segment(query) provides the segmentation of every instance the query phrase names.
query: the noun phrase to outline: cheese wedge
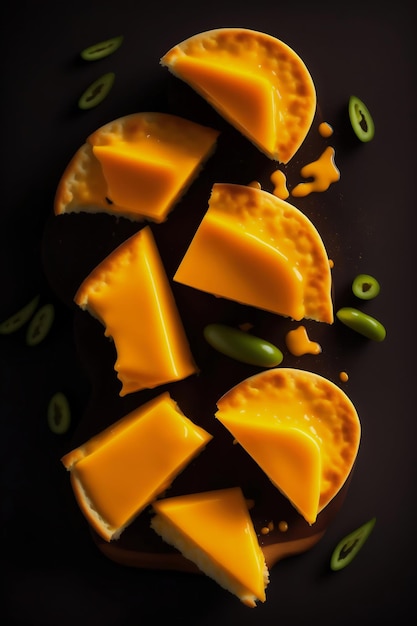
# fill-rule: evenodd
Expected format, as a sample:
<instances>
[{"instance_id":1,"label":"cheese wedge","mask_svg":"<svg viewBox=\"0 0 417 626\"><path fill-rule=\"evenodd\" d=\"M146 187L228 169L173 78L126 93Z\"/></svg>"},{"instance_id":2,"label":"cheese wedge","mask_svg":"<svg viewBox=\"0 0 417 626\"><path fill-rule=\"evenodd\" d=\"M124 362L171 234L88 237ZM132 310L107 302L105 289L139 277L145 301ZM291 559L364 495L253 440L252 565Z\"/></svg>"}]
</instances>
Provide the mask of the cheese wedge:
<instances>
[{"instance_id":1,"label":"cheese wedge","mask_svg":"<svg viewBox=\"0 0 417 626\"><path fill-rule=\"evenodd\" d=\"M73 299L82 309L87 310L105 325L105 335L113 338L117 352L115 369L122 384L120 396L146 388L153 388L164 383L180 380L198 371L192 356L183 325L150 227L146 226L124 242L97 266L83 282Z\"/></svg>"},{"instance_id":2,"label":"cheese wedge","mask_svg":"<svg viewBox=\"0 0 417 626\"><path fill-rule=\"evenodd\" d=\"M71 482L77 502L86 518L97 533L107 541L117 538L139 513L170 485L174 479L213 437L203 429L197 426L183 414L168 393L164 393L133 411L79 447L65 455L61 460L63 464L71 473Z\"/></svg>"},{"instance_id":3,"label":"cheese wedge","mask_svg":"<svg viewBox=\"0 0 417 626\"><path fill-rule=\"evenodd\" d=\"M264 471L272 482L289 500L310 525L315 522L318 514L334 498L345 482L353 466L358 452L360 437L360 422L355 407L343 391L332 382L317 374L292 368L278 368L262 372L241 382L225 394L217 403L216 417Z\"/></svg>"},{"instance_id":4,"label":"cheese wedge","mask_svg":"<svg viewBox=\"0 0 417 626\"><path fill-rule=\"evenodd\" d=\"M208 209L175 274L174 280L194 288L222 297L298 320L307 318L328 323L333 323L333 307L331 297L331 275L328 257L320 235L310 220L294 206L265 191L248 186L218 183L213 186Z\"/></svg>"},{"instance_id":5,"label":"cheese wedge","mask_svg":"<svg viewBox=\"0 0 417 626\"><path fill-rule=\"evenodd\" d=\"M196 34L173 47L159 61L176 76L188 84L222 115L229 122L271 159L286 163L293 157L303 142L311 126L316 111L316 93L312 78L302 59L285 43L267 34L243 28L220 28Z\"/></svg>"},{"instance_id":6,"label":"cheese wedge","mask_svg":"<svg viewBox=\"0 0 417 626\"><path fill-rule=\"evenodd\" d=\"M202 571L240 599L244 604L255 608L257 600L265 601L265 589L268 583L268 572L263 554L258 542L243 494L239 487L220 490L169 498L155 501L152 506L156 514L151 521L152 528L168 543L174 546L187 558L195 563Z\"/></svg>"},{"instance_id":7,"label":"cheese wedge","mask_svg":"<svg viewBox=\"0 0 417 626\"><path fill-rule=\"evenodd\" d=\"M98 129L88 137L87 142L79 148L64 172L56 192L54 208L56 214L75 212L103 212L122 216L134 220L148 220L159 223L165 219L199 173L204 163L214 151L219 132L171 114L155 112L142 112L119 118Z\"/></svg>"}]
</instances>

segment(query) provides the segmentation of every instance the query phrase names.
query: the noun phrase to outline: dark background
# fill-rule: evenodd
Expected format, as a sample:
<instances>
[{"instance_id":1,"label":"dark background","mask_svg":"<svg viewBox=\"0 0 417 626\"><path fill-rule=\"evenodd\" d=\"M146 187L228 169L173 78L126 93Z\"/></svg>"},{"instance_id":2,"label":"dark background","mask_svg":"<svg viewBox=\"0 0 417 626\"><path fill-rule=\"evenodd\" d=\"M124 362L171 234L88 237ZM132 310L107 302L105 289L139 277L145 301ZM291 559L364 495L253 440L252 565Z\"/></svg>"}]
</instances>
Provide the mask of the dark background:
<instances>
[{"instance_id":1,"label":"dark background","mask_svg":"<svg viewBox=\"0 0 417 626\"><path fill-rule=\"evenodd\" d=\"M415 172L415 36L411 14L412 2L290 2L258 0L252 4L230 1L158 3L89 1L79 2L5 2L2 7L0 42L2 48L0 244L0 321L7 318L39 291L43 302L53 301L58 312L51 334L39 347L26 348L24 330L0 339L1 498L1 555L3 578L0 608L5 624L55 626L98 624L105 626L154 623L171 617L185 624L224 624L357 626L391 623L402 624L416 614L414 603L415 563L416 423L414 395L416 227ZM388 332L386 341L378 345L343 334L343 352L331 348L321 362L335 371L346 369L351 377L345 389L356 405L362 421L363 435L359 457L344 506L320 543L308 553L279 563L272 569L266 604L251 611L206 577L123 568L106 559L95 547L74 503L60 458L70 448L73 431L60 438L49 433L46 423L46 408L50 395L61 388L70 398L75 428L82 419L91 386L80 365L73 334L73 309L61 300L46 278L42 260L44 228L51 215L55 187L70 157L93 130L112 119L135 111L167 109L172 81L166 70L158 67L159 59L171 46L200 31L223 26L241 26L267 32L285 41L299 53L313 74L322 116L335 127L336 161L342 175L338 185L306 207L318 225L334 263L335 308L355 302L348 294L351 279L360 271L377 275L383 288L377 299L366 304L366 310L383 321ZM353 564L338 573L329 573L328 563L333 547L346 534L374 516L378 519L372 534ZM354 144L346 126L346 105L351 92L362 98L372 112L376 128L376 138L368 145ZM91 82L107 71L116 71L116 83L106 101L88 113L77 110L77 99ZM121 34L126 38L120 51L100 62L87 64L77 59L80 51L91 44ZM60 262L70 269L80 253L76 241L66 260Z\"/></svg>"}]
</instances>

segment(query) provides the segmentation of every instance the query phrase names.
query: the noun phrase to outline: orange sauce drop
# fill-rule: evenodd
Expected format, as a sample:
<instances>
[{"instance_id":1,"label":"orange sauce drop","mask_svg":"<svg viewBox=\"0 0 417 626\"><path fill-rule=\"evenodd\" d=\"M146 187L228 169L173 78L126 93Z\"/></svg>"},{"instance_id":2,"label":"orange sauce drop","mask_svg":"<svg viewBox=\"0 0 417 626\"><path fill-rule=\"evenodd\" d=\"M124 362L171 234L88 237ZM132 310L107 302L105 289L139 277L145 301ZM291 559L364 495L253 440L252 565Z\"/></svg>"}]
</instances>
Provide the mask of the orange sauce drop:
<instances>
[{"instance_id":1,"label":"orange sauce drop","mask_svg":"<svg viewBox=\"0 0 417 626\"><path fill-rule=\"evenodd\" d=\"M339 379L343 382L347 382L349 378L348 374L345 372L343 371L339 373Z\"/></svg>"},{"instance_id":2,"label":"orange sauce drop","mask_svg":"<svg viewBox=\"0 0 417 626\"><path fill-rule=\"evenodd\" d=\"M274 530L274 525L273 521L271 521L267 524L268 525L261 528L261 534L263 534L265 535Z\"/></svg>"},{"instance_id":3,"label":"orange sauce drop","mask_svg":"<svg viewBox=\"0 0 417 626\"><path fill-rule=\"evenodd\" d=\"M331 259L329 259L329 266L331 269L334 268L334 261Z\"/></svg>"},{"instance_id":4,"label":"orange sauce drop","mask_svg":"<svg viewBox=\"0 0 417 626\"><path fill-rule=\"evenodd\" d=\"M326 122L321 122L318 129L321 136L326 138L331 136L333 133L333 129L331 125Z\"/></svg>"},{"instance_id":5,"label":"orange sauce drop","mask_svg":"<svg viewBox=\"0 0 417 626\"><path fill-rule=\"evenodd\" d=\"M321 345L309 339L306 328L302 325L286 334L286 344L289 351L295 356L301 356L305 354L317 354L321 353Z\"/></svg>"},{"instance_id":6,"label":"orange sauce drop","mask_svg":"<svg viewBox=\"0 0 417 626\"><path fill-rule=\"evenodd\" d=\"M278 527L281 532L286 532L288 529L288 524L285 520L279 522Z\"/></svg>"},{"instance_id":7,"label":"orange sauce drop","mask_svg":"<svg viewBox=\"0 0 417 626\"><path fill-rule=\"evenodd\" d=\"M305 178L313 178L311 182L300 183L294 187L291 194L295 197L303 197L312 192L322 192L327 190L332 182L337 182L340 178L340 173L334 162L335 149L328 146L321 155L318 160L304 166L301 170L301 175Z\"/></svg>"},{"instance_id":8,"label":"orange sauce drop","mask_svg":"<svg viewBox=\"0 0 417 626\"><path fill-rule=\"evenodd\" d=\"M271 174L270 179L274 186L273 194L279 198L283 200L287 199L289 195L289 192L286 185L286 177L284 173L280 170L276 170Z\"/></svg>"},{"instance_id":9,"label":"orange sauce drop","mask_svg":"<svg viewBox=\"0 0 417 626\"><path fill-rule=\"evenodd\" d=\"M242 331L246 332L252 329L254 325L249 322L245 322L240 324L239 323L239 327Z\"/></svg>"},{"instance_id":10,"label":"orange sauce drop","mask_svg":"<svg viewBox=\"0 0 417 626\"><path fill-rule=\"evenodd\" d=\"M255 188L260 190L262 188L260 182L255 180L249 183L248 186L249 187Z\"/></svg>"}]
</instances>

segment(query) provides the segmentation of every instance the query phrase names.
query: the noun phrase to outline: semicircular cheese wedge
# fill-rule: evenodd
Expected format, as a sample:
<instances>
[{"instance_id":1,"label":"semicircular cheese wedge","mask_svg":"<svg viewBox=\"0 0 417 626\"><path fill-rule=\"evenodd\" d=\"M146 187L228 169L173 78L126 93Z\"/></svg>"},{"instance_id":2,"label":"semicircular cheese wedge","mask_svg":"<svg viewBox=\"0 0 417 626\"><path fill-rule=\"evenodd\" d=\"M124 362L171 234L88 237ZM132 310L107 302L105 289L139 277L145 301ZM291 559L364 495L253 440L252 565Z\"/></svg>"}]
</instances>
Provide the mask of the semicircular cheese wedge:
<instances>
[{"instance_id":1,"label":"semicircular cheese wedge","mask_svg":"<svg viewBox=\"0 0 417 626\"><path fill-rule=\"evenodd\" d=\"M215 149L218 132L177 116L158 112L142 112L119 118L101 127L89 136L86 143L80 147L63 173L56 192L54 208L55 214L74 212L103 212L122 216L134 220L147 219L158 223L163 221L200 171L203 164Z\"/></svg>"},{"instance_id":2,"label":"semicircular cheese wedge","mask_svg":"<svg viewBox=\"0 0 417 626\"><path fill-rule=\"evenodd\" d=\"M165 392L133 411L61 458L63 464L71 473L71 482L76 499L83 513L95 531L107 541L118 538L123 531L144 508L169 487L174 479L186 466L211 440L212 436L185 416L169 394Z\"/></svg>"},{"instance_id":3,"label":"semicircular cheese wedge","mask_svg":"<svg viewBox=\"0 0 417 626\"><path fill-rule=\"evenodd\" d=\"M310 220L294 206L268 192L248 186L218 183L213 186L208 208L174 276L174 280L200 290L222 297L298 320L307 318L328 323L333 323L333 307L331 297L331 275L328 257L320 235Z\"/></svg>"},{"instance_id":4,"label":"semicircular cheese wedge","mask_svg":"<svg viewBox=\"0 0 417 626\"><path fill-rule=\"evenodd\" d=\"M244 604L255 608L257 600L265 601L265 588L268 583L268 572L263 554L258 542L251 518L241 488L232 488L175 497L155 501L152 506L156 514L151 521L152 528L168 543L174 546L187 558L195 563L202 571L240 599Z\"/></svg>"},{"instance_id":5,"label":"semicircular cheese wedge","mask_svg":"<svg viewBox=\"0 0 417 626\"><path fill-rule=\"evenodd\" d=\"M183 379L197 371L171 288L150 227L146 226L119 246L90 273L79 288L74 299L77 304L102 322L105 327L105 335L114 339L117 354L115 369L122 384L121 395Z\"/></svg>"},{"instance_id":6,"label":"semicircular cheese wedge","mask_svg":"<svg viewBox=\"0 0 417 626\"><path fill-rule=\"evenodd\" d=\"M216 416L268 476L271 481L290 501L310 525L314 523L319 512L325 508L342 487L351 471L358 452L361 428L359 418L352 402L338 386L318 374L291 368L278 368L262 372L241 382L226 393L217 403L218 410Z\"/></svg>"},{"instance_id":7,"label":"semicircular cheese wedge","mask_svg":"<svg viewBox=\"0 0 417 626\"><path fill-rule=\"evenodd\" d=\"M188 84L211 104L219 113L270 158L285 163L291 159L303 142L311 126L316 111L316 93L312 78L302 59L285 43L267 34L243 28L220 28L196 34L173 47L159 61L176 76Z\"/></svg>"}]
</instances>

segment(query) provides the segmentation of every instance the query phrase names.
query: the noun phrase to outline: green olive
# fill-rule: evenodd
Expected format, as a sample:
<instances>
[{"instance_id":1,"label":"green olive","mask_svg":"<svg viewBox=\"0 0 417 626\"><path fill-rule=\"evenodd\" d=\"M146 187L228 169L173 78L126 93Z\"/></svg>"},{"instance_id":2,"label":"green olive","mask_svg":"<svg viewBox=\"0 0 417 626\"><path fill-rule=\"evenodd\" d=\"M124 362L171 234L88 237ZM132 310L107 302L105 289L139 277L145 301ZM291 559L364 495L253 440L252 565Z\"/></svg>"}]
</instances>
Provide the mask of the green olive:
<instances>
[{"instance_id":1,"label":"green olive","mask_svg":"<svg viewBox=\"0 0 417 626\"><path fill-rule=\"evenodd\" d=\"M79 108L85 110L93 108L103 101L110 91L113 85L115 78L115 74L111 72L104 75L92 83L81 96L78 102Z\"/></svg>"},{"instance_id":2,"label":"green olive","mask_svg":"<svg viewBox=\"0 0 417 626\"><path fill-rule=\"evenodd\" d=\"M274 367L280 364L283 359L283 354L276 346L262 339L236 328L221 324L217 324L213 323L208 325L204 329L204 337L209 344L218 351L227 356L241 362L262 367Z\"/></svg>"},{"instance_id":3,"label":"green olive","mask_svg":"<svg viewBox=\"0 0 417 626\"><path fill-rule=\"evenodd\" d=\"M51 329L55 315L55 310L53 304L47 303L40 308L33 317L28 327L26 334L26 341L27 345L32 346L38 345L44 339Z\"/></svg>"},{"instance_id":4,"label":"green olive","mask_svg":"<svg viewBox=\"0 0 417 626\"><path fill-rule=\"evenodd\" d=\"M378 295L380 291L380 287L379 283L373 276L366 274L361 274L356 276L352 284L352 290L355 296L363 300L369 300L374 298Z\"/></svg>"},{"instance_id":5,"label":"green olive","mask_svg":"<svg viewBox=\"0 0 417 626\"><path fill-rule=\"evenodd\" d=\"M386 331L384 326L378 320L363 312L351 307L343 307L337 311L336 316L341 322L350 328L370 339L380 342L384 340L386 336Z\"/></svg>"},{"instance_id":6,"label":"green olive","mask_svg":"<svg viewBox=\"0 0 417 626\"><path fill-rule=\"evenodd\" d=\"M374 122L368 109L360 99L352 95L349 100L348 108L350 121L354 131L359 140L363 142L368 142L373 139L375 132Z\"/></svg>"},{"instance_id":7,"label":"green olive","mask_svg":"<svg viewBox=\"0 0 417 626\"><path fill-rule=\"evenodd\" d=\"M115 52L121 45L123 41L123 36L119 36L100 42L89 47L83 50L80 54L83 59L87 61L93 61L101 59L106 57Z\"/></svg>"},{"instance_id":8,"label":"green olive","mask_svg":"<svg viewBox=\"0 0 417 626\"><path fill-rule=\"evenodd\" d=\"M347 566L353 559L362 547L372 531L376 522L376 518L374 517L360 527L343 538L337 545L332 554L330 562L330 566L333 571L339 570Z\"/></svg>"},{"instance_id":9,"label":"green olive","mask_svg":"<svg viewBox=\"0 0 417 626\"><path fill-rule=\"evenodd\" d=\"M68 401L65 395L61 392L56 392L51 398L48 405L47 414L47 419L49 427L54 434L63 434L68 431L71 421L71 413Z\"/></svg>"},{"instance_id":10,"label":"green olive","mask_svg":"<svg viewBox=\"0 0 417 626\"><path fill-rule=\"evenodd\" d=\"M35 311L38 305L40 297L41 296L37 295L29 302L22 308L0 324L0 334L9 334L17 330L23 326L31 318Z\"/></svg>"}]
</instances>

